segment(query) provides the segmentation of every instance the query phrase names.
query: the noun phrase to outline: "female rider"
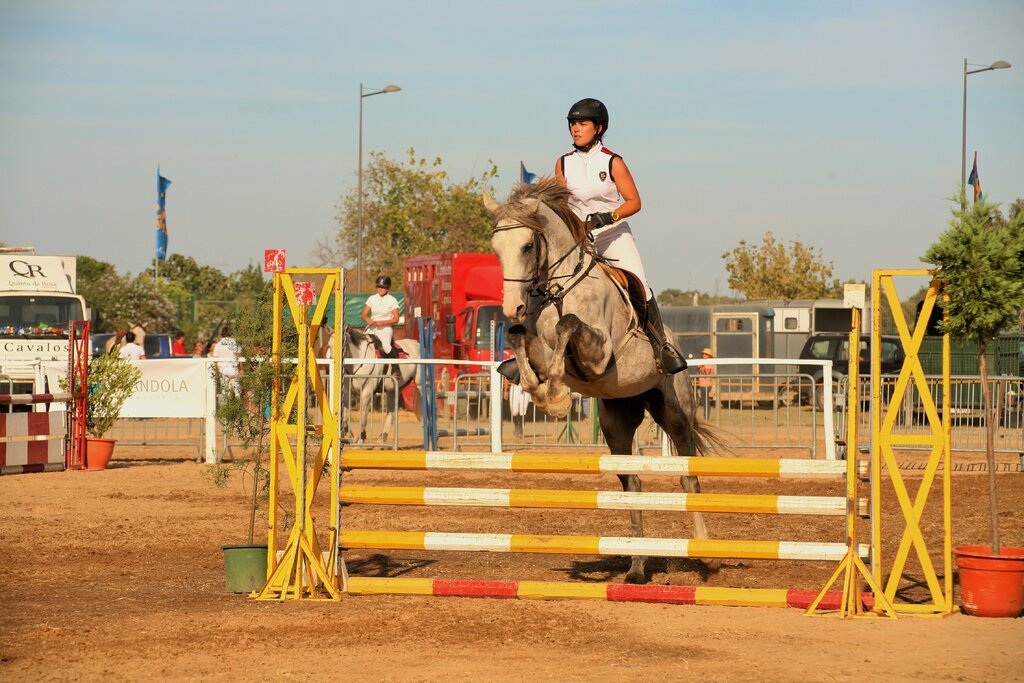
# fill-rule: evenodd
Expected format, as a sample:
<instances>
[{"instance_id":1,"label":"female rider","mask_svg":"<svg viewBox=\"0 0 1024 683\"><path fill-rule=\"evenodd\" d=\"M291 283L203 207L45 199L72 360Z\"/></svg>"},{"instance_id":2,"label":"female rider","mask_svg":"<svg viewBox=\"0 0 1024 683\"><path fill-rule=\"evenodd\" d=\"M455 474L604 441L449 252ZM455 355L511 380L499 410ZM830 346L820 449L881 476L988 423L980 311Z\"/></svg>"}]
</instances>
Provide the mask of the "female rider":
<instances>
[{"instance_id":1,"label":"female rider","mask_svg":"<svg viewBox=\"0 0 1024 683\"><path fill-rule=\"evenodd\" d=\"M398 301L389 292L392 282L389 276L383 275L376 279L376 293L367 297L361 317L366 324L366 332L375 336L380 340L382 350L386 358L397 358L399 354L394 350L392 325L396 324L400 318Z\"/></svg>"},{"instance_id":2,"label":"female rider","mask_svg":"<svg viewBox=\"0 0 1024 683\"><path fill-rule=\"evenodd\" d=\"M556 178L572 193L568 203L576 215L585 222L593 240L596 253L610 261L615 266L636 276L643 285L647 301L644 328L661 367L666 374L673 374L686 369L687 363L675 346L667 340L656 300L648 282L627 218L641 211L641 201L634 181L623 159L602 145L602 139L608 128L609 116L604 103L592 98L585 98L571 106L567 119L575 150L558 158L555 167Z\"/></svg>"}]
</instances>

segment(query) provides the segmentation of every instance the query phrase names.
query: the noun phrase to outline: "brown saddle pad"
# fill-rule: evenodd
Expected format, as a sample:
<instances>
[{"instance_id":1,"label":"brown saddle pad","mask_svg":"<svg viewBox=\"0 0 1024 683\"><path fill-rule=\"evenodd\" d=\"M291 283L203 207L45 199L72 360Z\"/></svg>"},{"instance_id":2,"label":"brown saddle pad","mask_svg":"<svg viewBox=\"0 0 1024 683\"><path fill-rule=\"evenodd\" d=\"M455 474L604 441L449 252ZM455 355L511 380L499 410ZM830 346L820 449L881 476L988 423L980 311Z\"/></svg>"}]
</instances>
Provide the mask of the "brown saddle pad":
<instances>
[{"instance_id":1,"label":"brown saddle pad","mask_svg":"<svg viewBox=\"0 0 1024 683\"><path fill-rule=\"evenodd\" d=\"M631 303L641 323L646 320L647 302L644 285L635 274L615 267L601 261L600 265L611 279L620 285L628 294Z\"/></svg>"}]
</instances>

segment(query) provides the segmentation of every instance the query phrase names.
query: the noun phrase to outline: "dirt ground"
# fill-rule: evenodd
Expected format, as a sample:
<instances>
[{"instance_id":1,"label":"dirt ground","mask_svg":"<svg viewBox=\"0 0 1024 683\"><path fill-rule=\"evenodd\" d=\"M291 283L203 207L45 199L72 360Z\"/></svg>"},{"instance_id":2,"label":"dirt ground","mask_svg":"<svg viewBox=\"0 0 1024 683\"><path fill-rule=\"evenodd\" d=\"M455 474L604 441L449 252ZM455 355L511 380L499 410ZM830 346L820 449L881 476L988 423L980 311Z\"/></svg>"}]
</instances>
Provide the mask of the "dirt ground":
<instances>
[{"instance_id":1,"label":"dirt ground","mask_svg":"<svg viewBox=\"0 0 1024 683\"><path fill-rule=\"evenodd\" d=\"M121 448L109 470L0 477L4 513L0 519L0 680L270 679L425 680L822 680L1024 680L1024 619L993 620L954 615L945 618L896 620L807 618L795 609L672 606L597 602L555 602L407 597L345 597L338 603L260 603L225 591L221 545L245 542L249 514L243 477L235 471L224 489L215 487L187 448ZM621 581L629 559L545 555L447 554L366 551L347 555L352 574L459 578ZM344 510L346 527L364 528L629 535L628 516L623 512L420 508L352 508ZM651 580L660 584L819 589L830 574L831 563L731 561L709 576L698 562L669 570L664 560L650 560ZM348 482L505 487L616 489L615 478L447 473L409 474L353 473ZM719 515L708 519L716 537L842 541L843 518ZM989 536L984 474L955 474L953 545L983 543ZM999 473L1004 544L1024 546L1024 473ZM703 490L807 495L842 494L838 486L809 482L707 481ZM686 537L692 528L689 516L657 512L646 517L648 535ZM670 482L650 479L646 490L669 490ZM262 505L257 518L258 538L266 525L266 509ZM910 468L904 472L916 490L921 474ZM923 528L934 539L937 519L927 518ZM891 512L884 521L887 531L900 528ZM905 597L920 596L920 588L908 583Z\"/></svg>"}]
</instances>

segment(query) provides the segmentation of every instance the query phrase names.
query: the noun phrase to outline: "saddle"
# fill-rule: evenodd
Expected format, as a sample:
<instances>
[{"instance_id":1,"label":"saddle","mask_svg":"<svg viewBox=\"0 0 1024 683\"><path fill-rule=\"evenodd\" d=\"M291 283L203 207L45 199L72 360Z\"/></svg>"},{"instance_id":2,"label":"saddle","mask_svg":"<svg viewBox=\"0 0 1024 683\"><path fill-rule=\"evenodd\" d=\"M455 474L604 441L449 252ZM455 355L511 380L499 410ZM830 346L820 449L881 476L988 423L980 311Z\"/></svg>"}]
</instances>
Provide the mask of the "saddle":
<instances>
[{"instance_id":1,"label":"saddle","mask_svg":"<svg viewBox=\"0 0 1024 683\"><path fill-rule=\"evenodd\" d=\"M408 354L394 341L392 343L392 350L391 354L384 352L381 341L373 335L368 335L371 344L373 345L376 359L382 358L401 359L408 358ZM400 366L392 364L391 368L395 375L400 375Z\"/></svg>"},{"instance_id":2,"label":"saddle","mask_svg":"<svg viewBox=\"0 0 1024 683\"><path fill-rule=\"evenodd\" d=\"M599 264L612 281L616 283L625 295L641 323L647 319L647 299L644 285L635 274L613 266L606 262L600 260Z\"/></svg>"}]
</instances>

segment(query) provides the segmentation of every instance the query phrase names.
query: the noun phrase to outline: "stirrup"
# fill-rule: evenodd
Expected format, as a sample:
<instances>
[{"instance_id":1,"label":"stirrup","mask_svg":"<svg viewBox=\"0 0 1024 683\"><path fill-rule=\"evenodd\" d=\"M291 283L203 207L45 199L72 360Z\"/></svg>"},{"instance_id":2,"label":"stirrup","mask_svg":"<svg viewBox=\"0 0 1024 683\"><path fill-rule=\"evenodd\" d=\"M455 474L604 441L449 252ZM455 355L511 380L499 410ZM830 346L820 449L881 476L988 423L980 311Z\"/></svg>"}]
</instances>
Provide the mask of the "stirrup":
<instances>
[{"instance_id":1,"label":"stirrup","mask_svg":"<svg viewBox=\"0 0 1024 683\"><path fill-rule=\"evenodd\" d=\"M498 365L497 372L503 377L513 384L519 385L520 381L520 373L518 363L515 357L513 357L504 361Z\"/></svg>"}]
</instances>

